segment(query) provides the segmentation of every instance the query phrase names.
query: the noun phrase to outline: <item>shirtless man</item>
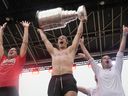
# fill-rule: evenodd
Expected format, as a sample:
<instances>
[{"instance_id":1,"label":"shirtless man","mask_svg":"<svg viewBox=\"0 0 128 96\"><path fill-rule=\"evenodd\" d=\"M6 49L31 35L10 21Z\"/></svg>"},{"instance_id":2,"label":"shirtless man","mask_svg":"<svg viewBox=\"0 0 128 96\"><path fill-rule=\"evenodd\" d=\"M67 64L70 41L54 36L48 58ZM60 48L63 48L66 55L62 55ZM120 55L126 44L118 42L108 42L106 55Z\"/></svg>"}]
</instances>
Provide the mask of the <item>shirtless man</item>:
<instances>
[{"instance_id":1,"label":"shirtless man","mask_svg":"<svg viewBox=\"0 0 128 96\"><path fill-rule=\"evenodd\" d=\"M61 35L58 39L58 49L53 47L53 46L47 38L43 31L40 29L38 29L38 33L39 32L42 39L48 51L52 58L52 66L53 70L52 73L52 77L49 84L48 92L48 96L77 96L77 93L78 89L77 91L76 81L73 76L72 73L72 67L73 65L76 52L76 50L78 46L80 38L83 32L83 19L80 19L80 23L78 27L76 36L75 36L71 46L68 47L67 45L68 43L67 37L63 35Z\"/></svg>"}]
</instances>

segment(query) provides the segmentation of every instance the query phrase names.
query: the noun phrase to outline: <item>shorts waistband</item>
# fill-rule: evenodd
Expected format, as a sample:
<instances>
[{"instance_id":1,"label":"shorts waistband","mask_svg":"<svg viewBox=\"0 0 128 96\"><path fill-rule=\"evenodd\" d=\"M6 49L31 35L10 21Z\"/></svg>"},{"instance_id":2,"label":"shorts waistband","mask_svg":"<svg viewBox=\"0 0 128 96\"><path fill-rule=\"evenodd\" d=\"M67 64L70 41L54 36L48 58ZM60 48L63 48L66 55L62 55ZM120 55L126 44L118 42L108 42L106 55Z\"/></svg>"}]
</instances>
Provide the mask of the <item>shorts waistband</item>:
<instances>
[{"instance_id":1,"label":"shorts waistband","mask_svg":"<svg viewBox=\"0 0 128 96\"><path fill-rule=\"evenodd\" d=\"M16 87L14 86L7 86L3 87L0 87L0 89L16 89Z\"/></svg>"},{"instance_id":2,"label":"shorts waistband","mask_svg":"<svg viewBox=\"0 0 128 96\"><path fill-rule=\"evenodd\" d=\"M54 75L51 77L58 77L69 76L73 76L73 74L69 73L65 73L67 74L58 75Z\"/></svg>"}]
</instances>

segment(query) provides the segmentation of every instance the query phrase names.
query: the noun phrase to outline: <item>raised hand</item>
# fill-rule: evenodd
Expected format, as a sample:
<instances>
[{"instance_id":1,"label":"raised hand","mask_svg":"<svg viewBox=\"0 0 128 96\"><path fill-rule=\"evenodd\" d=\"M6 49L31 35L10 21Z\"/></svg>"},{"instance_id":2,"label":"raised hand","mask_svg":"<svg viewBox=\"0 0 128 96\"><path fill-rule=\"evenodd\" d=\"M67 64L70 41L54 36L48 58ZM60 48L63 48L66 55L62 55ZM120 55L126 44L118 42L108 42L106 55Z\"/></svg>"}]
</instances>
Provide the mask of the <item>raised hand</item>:
<instances>
[{"instance_id":1,"label":"raised hand","mask_svg":"<svg viewBox=\"0 0 128 96\"><path fill-rule=\"evenodd\" d=\"M86 8L84 6L80 6L77 11L79 20L83 22L86 22L87 20L87 15Z\"/></svg>"},{"instance_id":2,"label":"raised hand","mask_svg":"<svg viewBox=\"0 0 128 96\"><path fill-rule=\"evenodd\" d=\"M23 27L29 27L30 23L31 22L26 21L22 21L21 23Z\"/></svg>"},{"instance_id":3,"label":"raised hand","mask_svg":"<svg viewBox=\"0 0 128 96\"><path fill-rule=\"evenodd\" d=\"M43 30L38 28L37 31L37 32L41 33L39 32L43 32Z\"/></svg>"},{"instance_id":4,"label":"raised hand","mask_svg":"<svg viewBox=\"0 0 128 96\"><path fill-rule=\"evenodd\" d=\"M123 26L123 32L128 32L128 26L127 28L124 24Z\"/></svg>"},{"instance_id":5,"label":"raised hand","mask_svg":"<svg viewBox=\"0 0 128 96\"><path fill-rule=\"evenodd\" d=\"M7 22L6 22L1 26L0 24L0 30L2 30L2 32L5 28L7 24Z\"/></svg>"}]
</instances>

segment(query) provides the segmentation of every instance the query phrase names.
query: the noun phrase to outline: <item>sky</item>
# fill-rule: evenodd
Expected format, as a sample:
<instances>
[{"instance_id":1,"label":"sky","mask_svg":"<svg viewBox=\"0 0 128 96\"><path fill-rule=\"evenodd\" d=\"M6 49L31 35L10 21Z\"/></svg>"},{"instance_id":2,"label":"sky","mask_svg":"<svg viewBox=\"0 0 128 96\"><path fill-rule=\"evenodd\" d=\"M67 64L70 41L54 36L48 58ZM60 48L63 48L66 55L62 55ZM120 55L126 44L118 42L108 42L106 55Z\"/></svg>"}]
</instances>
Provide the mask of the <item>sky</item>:
<instances>
[{"instance_id":1,"label":"sky","mask_svg":"<svg viewBox=\"0 0 128 96\"><path fill-rule=\"evenodd\" d=\"M37 74L32 74L32 72L22 73L20 76L19 86L19 90L20 96L48 96L47 94L47 90L50 78L51 78L51 73L47 70L43 71L41 71ZM95 88L96 85L94 79L94 75L92 70L88 65L84 65L82 66L76 66L76 67L73 72L73 74L77 82L77 86L82 86L88 88ZM122 74L122 80L123 86L125 93L126 96L128 96L128 79L126 74L128 73L128 60L124 60L124 62ZM78 92L78 96L86 96L86 95L80 92Z\"/></svg>"}]
</instances>

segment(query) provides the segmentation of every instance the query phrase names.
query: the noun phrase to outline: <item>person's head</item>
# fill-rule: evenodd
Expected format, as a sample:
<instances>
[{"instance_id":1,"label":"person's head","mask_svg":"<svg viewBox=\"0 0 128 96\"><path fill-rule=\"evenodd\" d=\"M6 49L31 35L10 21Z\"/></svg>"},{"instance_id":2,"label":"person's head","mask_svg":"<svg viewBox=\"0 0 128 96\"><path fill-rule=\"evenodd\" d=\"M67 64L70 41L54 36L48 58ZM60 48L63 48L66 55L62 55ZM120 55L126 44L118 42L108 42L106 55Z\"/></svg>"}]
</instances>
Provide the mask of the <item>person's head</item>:
<instances>
[{"instance_id":1,"label":"person's head","mask_svg":"<svg viewBox=\"0 0 128 96\"><path fill-rule=\"evenodd\" d=\"M59 49L63 49L67 48L68 42L68 40L66 36L62 35L58 37L58 47Z\"/></svg>"},{"instance_id":2,"label":"person's head","mask_svg":"<svg viewBox=\"0 0 128 96\"><path fill-rule=\"evenodd\" d=\"M8 58L11 58L9 59L16 57L17 56L17 52L16 48L11 48L8 52Z\"/></svg>"},{"instance_id":3,"label":"person's head","mask_svg":"<svg viewBox=\"0 0 128 96\"><path fill-rule=\"evenodd\" d=\"M112 64L110 56L106 55L104 55L101 59L101 64L103 68L104 69L108 69L112 67Z\"/></svg>"}]
</instances>

